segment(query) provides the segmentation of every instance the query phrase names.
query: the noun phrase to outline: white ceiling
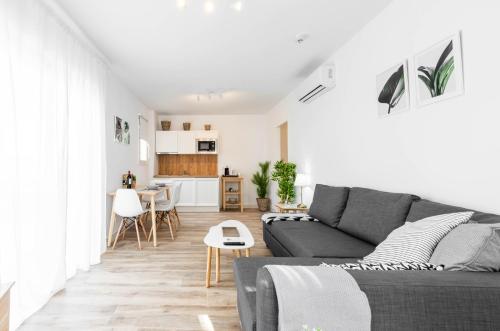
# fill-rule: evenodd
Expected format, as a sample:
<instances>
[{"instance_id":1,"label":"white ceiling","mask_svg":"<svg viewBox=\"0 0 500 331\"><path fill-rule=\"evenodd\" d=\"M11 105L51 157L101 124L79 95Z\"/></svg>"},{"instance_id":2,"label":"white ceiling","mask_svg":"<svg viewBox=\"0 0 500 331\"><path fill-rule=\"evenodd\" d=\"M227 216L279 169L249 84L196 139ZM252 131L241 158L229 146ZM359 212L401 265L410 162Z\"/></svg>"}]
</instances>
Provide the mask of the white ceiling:
<instances>
[{"instance_id":1,"label":"white ceiling","mask_svg":"<svg viewBox=\"0 0 500 331\"><path fill-rule=\"evenodd\" d=\"M109 60L112 69L147 106L160 112L194 114L211 114L262 113L270 109L293 89L319 65L365 24L380 12L392 0L243 0L243 11L238 12L233 9L234 0L213 0L216 9L211 15L204 12L204 0L187 0L187 7L183 10L177 9L177 0L57 0L61 5ZM198 103L196 95L210 90L226 91L222 99L218 96L209 100L204 94ZM299 47L295 42L295 35L304 31L311 36Z\"/></svg>"}]
</instances>

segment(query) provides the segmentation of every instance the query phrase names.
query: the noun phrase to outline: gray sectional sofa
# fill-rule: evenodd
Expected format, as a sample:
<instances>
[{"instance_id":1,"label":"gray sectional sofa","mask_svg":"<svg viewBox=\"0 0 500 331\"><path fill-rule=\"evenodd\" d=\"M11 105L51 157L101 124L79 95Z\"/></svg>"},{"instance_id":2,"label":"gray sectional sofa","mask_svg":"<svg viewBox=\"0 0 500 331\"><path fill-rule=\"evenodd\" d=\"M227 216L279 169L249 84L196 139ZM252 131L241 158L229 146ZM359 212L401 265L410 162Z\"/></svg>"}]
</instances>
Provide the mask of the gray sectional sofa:
<instances>
[{"instance_id":1,"label":"gray sectional sofa","mask_svg":"<svg viewBox=\"0 0 500 331\"><path fill-rule=\"evenodd\" d=\"M414 195L384 192L362 188L331 187L317 184L310 213L321 222L300 222L288 221L263 224L264 241L276 257L257 257L236 259L233 266L238 296L238 309L243 330L272 331L278 328L278 307L274 285L270 274L263 266L271 264L298 265L318 265L324 262L335 264L355 262L372 252L378 244L384 240L391 231L407 222L412 222L431 216L467 210L467 209L424 200ZM500 330L500 272L420 271L349 271L368 298L372 312L372 330ZM475 212L471 221L481 223L500 223L500 215Z\"/></svg>"}]
</instances>

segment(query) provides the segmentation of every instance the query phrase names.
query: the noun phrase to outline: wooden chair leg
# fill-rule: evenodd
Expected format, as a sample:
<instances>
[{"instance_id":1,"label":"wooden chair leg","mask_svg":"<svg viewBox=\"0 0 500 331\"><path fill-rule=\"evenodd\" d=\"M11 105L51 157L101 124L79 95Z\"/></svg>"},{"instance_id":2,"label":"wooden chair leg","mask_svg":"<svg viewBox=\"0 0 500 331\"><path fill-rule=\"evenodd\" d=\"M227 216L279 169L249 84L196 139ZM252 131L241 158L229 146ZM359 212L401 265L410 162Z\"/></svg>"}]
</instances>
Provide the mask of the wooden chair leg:
<instances>
[{"instance_id":1,"label":"wooden chair leg","mask_svg":"<svg viewBox=\"0 0 500 331\"><path fill-rule=\"evenodd\" d=\"M175 216L172 210L171 212L170 210L169 215L169 216L172 221L171 223L173 224L175 232L176 230L177 232L177 224L176 224L177 222L175 220Z\"/></svg>"},{"instance_id":2,"label":"wooden chair leg","mask_svg":"<svg viewBox=\"0 0 500 331\"><path fill-rule=\"evenodd\" d=\"M124 220L122 219L117 233L115 237L114 243L112 247L113 251L115 247L118 239L120 235L120 230L121 232L124 222Z\"/></svg>"},{"instance_id":3,"label":"wooden chair leg","mask_svg":"<svg viewBox=\"0 0 500 331\"><path fill-rule=\"evenodd\" d=\"M137 238L138 242L138 247L140 251L142 249L140 239L140 234L138 225L138 221L137 218L134 222L135 225Z\"/></svg>"},{"instance_id":4,"label":"wooden chair leg","mask_svg":"<svg viewBox=\"0 0 500 331\"><path fill-rule=\"evenodd\" d=\"M169 227L172 240L175 240L173 231L172 226L172 222L169 216L168 215L167 213L167 220Z\"/></svg>"},{"instance_id":5,"label":"wooden chair leg","mask_svg":"<svg viewBox=\"0 0 500 331\"><path fill-rule=\"evenodd\" d=\"M174 211L175 216L180 227L181 224L179 216L177 211L175 207L174 207L173 211Z\"/></svg>"},{"instance_id":6,"label":"wooden chair leg","mask_svg":"<svg viewBox=\"0 0 500 331\"><path fill-rule=\"evenodd\" d=\"M142 229L143 233L145 237L145 240L148 240L148 236L143 222L142 215L139 219L140 225Z\"/></svg>"},{"instance_id":7,"label":"wooden chair leg","mask_svg":"<svg viewBox=\"0 0 500 331\"><path fill-rule=\"evenodd\" d=\"M159 216L156 220L156 229L158 230L162 222L161 216L160 218ZM153 233L153 225L150 230L149 237L148 235L147 241L149 242L151 239L151 237Z\"/></svg>"},{"instance_id":8,"label":"wooden chair leg","mask_svg":"<svg viewBox=\"0 0 500 331\"><path fill-rule=\"evenodd\" d=\"M125 219L122 219L123 223L124 221L124 226L122 236L122 240L126 239L125 238L126 231L128 230L127 225L125 223Z\"/></svg>"},{"instance_id":9,"label":"wooden chair leg","mask_svg":"<svg viewBox=\"0 0 500 331\"><path fill-rule=\"evenodd\" d=\"M161 225L164 221L164 212L160 212L157 218L157 228L158 230L161 226Z\"/></svg>"}]
</instances>

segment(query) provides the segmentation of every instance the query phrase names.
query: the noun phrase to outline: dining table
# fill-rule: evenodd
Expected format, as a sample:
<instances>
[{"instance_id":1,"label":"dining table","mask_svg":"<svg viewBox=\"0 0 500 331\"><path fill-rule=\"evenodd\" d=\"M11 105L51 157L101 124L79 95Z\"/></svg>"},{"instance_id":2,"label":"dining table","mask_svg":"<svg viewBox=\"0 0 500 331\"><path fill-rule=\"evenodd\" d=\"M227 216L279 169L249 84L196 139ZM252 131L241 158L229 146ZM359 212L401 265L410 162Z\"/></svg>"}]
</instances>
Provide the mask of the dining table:
<instances>
[{"instance_id":1,"label":"dining table","mask_svg":"<svg viewBox=\"0 0 500 331\"><path fill-rule=\"evenodd\" d=\"M142 203L145 198L149 198L152 224L153 238L153 246L157 248L156 217L156 207L155 198L162 193L165 194L166 199L170 199L170 188L171 184L167 184L162 187L158 187L154 189L148 189L148 187L143 187L133 188L137 193ZM114 210L114 199L116 195L116 191L107 193L113 198L113 205L111 213L108 234L107 246L111 248L113 235L116 219L116 214Z\"/></svg>"}]
</instances>

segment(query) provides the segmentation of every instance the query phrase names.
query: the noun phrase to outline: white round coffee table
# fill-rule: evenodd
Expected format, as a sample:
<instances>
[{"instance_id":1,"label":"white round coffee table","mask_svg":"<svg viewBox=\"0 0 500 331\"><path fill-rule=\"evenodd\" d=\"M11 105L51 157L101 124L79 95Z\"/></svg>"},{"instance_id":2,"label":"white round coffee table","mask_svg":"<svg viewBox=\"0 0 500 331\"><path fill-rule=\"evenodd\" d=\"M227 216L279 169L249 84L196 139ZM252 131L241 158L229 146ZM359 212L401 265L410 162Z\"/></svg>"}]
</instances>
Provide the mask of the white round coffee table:
<instances>
[{"instance_id":1,"label":"white round coffee table","mask_svg":"<svg viewBox=\"0 0 500 331\"><path fill-rule=\"evenodd\" d=\"M227 220L215 226L211 227L204 239L204 242L207 246L207 259L206 282L206 288L210 287L211 270L212 248L216 248L216 282L220 282L220 249L234 250L239 258L241 255L240 251L244 249L247 258L250 254L250 248L254 246L254 239L251 233L247 227L239 221L235 220ZM240 236L237 240L245 243L245 245L234 246L224 245L223 227L236 227Z\"/></svg>"}]
</instances>

